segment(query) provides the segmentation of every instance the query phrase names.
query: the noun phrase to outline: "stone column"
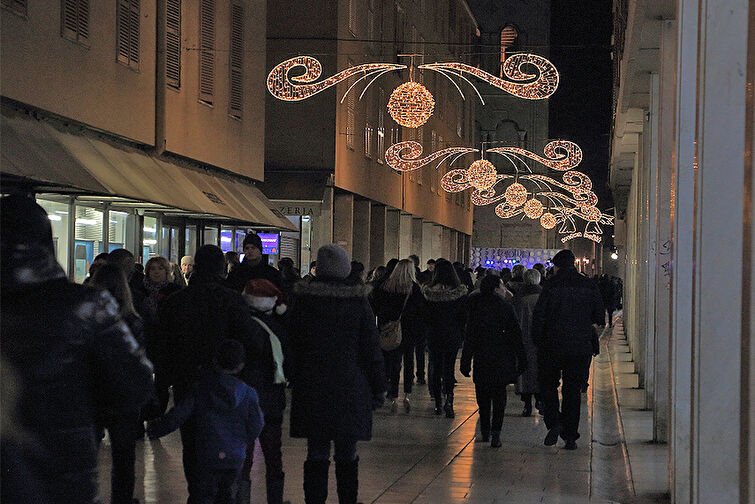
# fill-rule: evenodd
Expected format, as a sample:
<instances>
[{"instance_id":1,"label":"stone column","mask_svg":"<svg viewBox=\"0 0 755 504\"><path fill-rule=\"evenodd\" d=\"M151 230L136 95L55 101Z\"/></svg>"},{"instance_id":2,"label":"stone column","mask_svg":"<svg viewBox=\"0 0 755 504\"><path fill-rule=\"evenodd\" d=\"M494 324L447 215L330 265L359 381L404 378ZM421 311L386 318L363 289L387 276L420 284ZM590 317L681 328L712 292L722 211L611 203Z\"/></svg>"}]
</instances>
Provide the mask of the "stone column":
<instances>
[{"instance_id":1,"label":"stone column","mask_svg":"<svg viewBox=\"0 0 755 504\"><path fill-rule=\"evenodd\" d=\"M369 237L370 245L370 260L369 269L383 265L387 262L385 257L386 243L386 206L374 203L371 206L370 233Z\"/></svg>"},{"instance_id":2,"label":"stone column","mask_svg":"<svg viewBox=\"0 0 755 504\"><path fill-rule=\"evenodd\" d=\"M425 269L424 263L430 258L434 259L438 258L434 254L432 243L433 226L434 226L432 222L423 221L422 228L422 263L423 261L422 269Z\"/></svg>"},{"instance_id":3,"label":"stone column","mask_svg":"<svg viewBox=\"0 0 755 504\"><path fill-rule=\"evenodd\" d=\"M333 223L333 242L344 248L351 258L353 252L353 229L354 207L354 196L351 194L334 194L334 200Z\"/></svg>"},{"instance_id":4,"label":"stone column","mask_svg":"<svg viewBox=\"0 0 755 504\"><path fill-rule=\"evenodd\" d=\"M423 256L422 245L422 241L423 219L416 217L412 219L411 228L411 253L417 255L420 260L420 268L423 264L423 261L427 261L427 257Z\"/></svg>"},{"instance_id":5,"label":"stone column","mask_svg":"<svg viewBox=\"0 0 755 504\"><path fill-rule=\"evenodd\" d=\"M432 238L432 244L433 256L436 260L439 258L445 257L443 253L442 244L442 232L443 226L435 224L433 226L431 240Z\"/></svg>"},{"instance_id":6,"label":"stone column","mask_svg":"<svg viewBox=\"0 0 755 504\"><path fill-rule=\"evenodd\" d=\"M354 215L352 244L352 259L361 263L368 269L370 262L370 256L371 216L371 201L358 199L354 201L353 209Z\"/></svg>"},{"instance_id":7,"label":"stone column","mask_svg":"<svg viewBox=\"0 0 755 504\"><path fill-rule=\"evenodd\" d=\"M386 225L384 256L385 262L389 261L390 259L399 257L399 248L400 214L399 210L391 209L386 210Z\"/></svg>"},{"instance_id":8,"label":"stone column","mask_svg":"<svg viewBox=\"0 0 755 504\"><path fill-rule=\"evenodd\" d=\"M412 252L411 248L412 246L412 218L411 214L401 213L400 217L399 244L399 253L398 258L401 259L407 258Z\"/></svg>"}]
</instances>

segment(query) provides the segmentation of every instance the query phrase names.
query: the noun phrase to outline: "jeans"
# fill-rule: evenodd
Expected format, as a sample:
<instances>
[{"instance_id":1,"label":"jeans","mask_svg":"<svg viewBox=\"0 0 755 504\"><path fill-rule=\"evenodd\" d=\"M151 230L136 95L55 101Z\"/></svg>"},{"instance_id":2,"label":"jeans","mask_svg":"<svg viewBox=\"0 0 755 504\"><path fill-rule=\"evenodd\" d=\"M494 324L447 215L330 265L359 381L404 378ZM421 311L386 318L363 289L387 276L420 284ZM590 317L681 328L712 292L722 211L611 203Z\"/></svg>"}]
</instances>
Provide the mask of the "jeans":
<instances>
[{"instance_id":1,"label":"jeans","mask_svg":"<svg viewBox=\"0 0 755 504\"><path fill-rule=\"evenodd\" d=\"M454 389L455 379L455 370L457 351L445 352L430 351L430 359L432 363L431 372L429 377L432 385L433 394L436 398L440 398L441 388L441 377L443 384L442 391L447 394L452 394Z\"/></svg>"},{"instance_id":2,"label":"jeans","mask_svg":"<svg viewBox=\"0 0 755 504\"><path fill-rule=\"evenodd\" d=\"M544 404L544 420L547 428L550 429L560 424L562 428L561 437L566 440L576 440L579 436L578 431L581 403L581 389L589 372L592 355L562 355L548 353L539 358L539 381L541 398ZM562 383L562 401L559 409L558 387L560 379Z\"/></svg>"},{"instance_id":3,"label":"jeans","mask_svg":"<svg viewBox=\"0 0 755 504\"><path fill-rule=\"evenodd\" d=\"M107 422L104 427L108 430L110 437L112 457L111 482L111 504L133 504L133 499L135 476L135 448L140 422L139 411L120 416Z\"/></svg>"},{"instance_id":4,"label":"jeans","mask_svg":"<svg viewBox=\"0 0 755 504\"><path fill-rule=\"evenodd\" d=\"M479 409L480 423L481 431L483 435L489 434L491 430L496 431L501 431L507 398L506 393L506 385L502 384L476 383L475 388L476 398ZM492 426L491 423L491 403L492 405Z\"/></svg>"},{"instance_id":5,"label":"jeans","mask_svg":"<svg viewBox=\"0 0 755 504\"><path fill-rule=\"evenodd\" d=\"M262 450L266 467L266 479L271 480L278 480L284 478L281 449L282 445L281 439L282 437L282 418L272 418L266 417L264 426L261 432L258 440ZM251 471L254 459L254 443L247 446L246 458L242 467L241 477L245 480L251 480Z\"/></svg>"},{"instance_id":6,"label":"jeans","mask_svg":"<svg viewBox=\"0 0 755 504\"><path fill-rule=\"evenodd\" d=\"M307 438L307 445L308 449L307 456L307 461L328 461L330 457L330 440L322 440ZM337 439L333 441L335 448L334 460L339 461L353 461L357 459L356 446L356 440L352 439Z\"/></svg>"},{"instance_id":7,"label":"jeans","mask_svg":"<svg viewBox=\"0 0 755 504\"><path fill-rule=\"evenodd\" d=\"M418 380L425 377L425 364L426 342L426 337L422 336L423 337L418 338L413 348L415 353L416 359L416 376Z\"/></svg>"},{"instance_id":8,"label":"jeans","mask_svg":"<svg viewBox=\"0 0 755 504\"><path fill-rule=\"evenodd\" d=\"M398 397L399 381L401 372L402 360L404 367L404 384L403 389L405 394L409 394L412 392L413 378L413 360L414 354L412 345L402 345L398 348L390 351L383 351L386 375L388 387L388 393L387 395L389 399L394 399Z\"/></svg>"},{"instance_id":9,"label":"jeans","mask_svg":"<svg viewBox=\"0 0 755 504\"><path fill-rule=\"evenodd\" d=\"M238 475L238 469L210 469L202 471L204 472L198 475L196 501L199 504L234 504L234 495L232 490Z\"/></svg>"}]
</instances>

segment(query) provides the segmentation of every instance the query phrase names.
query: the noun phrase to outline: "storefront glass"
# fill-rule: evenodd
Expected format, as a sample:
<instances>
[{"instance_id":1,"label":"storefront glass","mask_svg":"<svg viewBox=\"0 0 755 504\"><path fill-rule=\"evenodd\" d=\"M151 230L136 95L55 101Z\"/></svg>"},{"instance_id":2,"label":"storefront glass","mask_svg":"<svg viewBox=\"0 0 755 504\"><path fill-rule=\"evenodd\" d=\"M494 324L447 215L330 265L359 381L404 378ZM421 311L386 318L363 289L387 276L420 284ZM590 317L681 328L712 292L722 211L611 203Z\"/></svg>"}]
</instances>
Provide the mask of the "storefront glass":
<instances>
[{"instance_id":1,"label":"storefront glass","mask_svg":"<svg viewBox=\"0 0 755 504\"><path fill-rule=\"evenodd\" d=\"M235 234L235 238L234 249L238 254L243 254L243 242L246 236L246 229L236 229Z\"/></svg>"},{"instance_id":2,"label":"storefront glass","mask_svg":"<svg viewBox=\"0 0 755 504\"><path fill-rule=\"evenodd\" d=\"M36 200L47 212L51 225L56 258L58 262L68 274L68 262L69 234L68 230L69 220L68 204L66 203L39 198Z\"/></svg>"},{"instance_id":3,"label":"storefront glass","mask_svg":"<svg viewBox=\"0 0 755 504\"><path fill-rule=\"evenodd\" d=\"M143 231L142 252L143 264L146 265L146 263L150 258L158 255L157 222L157 217L145 216L144 218Z\"/></svg>"},{"instance_id":4,"label":"storefront glass","mask_svg":"<svg viewBox=\"0 0 755 504\"><path fill-rule=\"evenodd\" d=\"M90 267L95 257L103 251L103 212L96 208L84 206L76 205L75 210L75 235L74 258L74 281L81 284L85 279L88 273Z\"/></svg>"},{"instance_id":5,"label":"storefront glass","mask_svg":"<svg viewBox=\"0 0 755 504\"><path fill-rule=\"evenodd\" d=\"M218 245L218 234L219 232L217 227L205 227L203 235L203 244Z\"/></svg>"},{"instance_id":6,"label":"storefront glass","mask_svg":"<svg viewBox=\"0 0 755 504\"><path fill-rule=\"evenodd\" d=\"M135 244L136 216L132 213L115 210L110 210L109 215L109 240L108 251L112 251L116 249L123 248L133 252L137 251Z\"/></svg>"},{"instance_id":7,"label":"storefront glass","mask_svg":"<svg viewBox=\"0 0 755 504\"><path fill-rule=\"evenodd\" d=\"M233 229L229 228L222 228L220 236L220 246L224 253L230 251L234 250L233 237Z\"/></svg>"},{"instance_id":8,"label":"storefront glass","mask_svg":"<svg viewBox=\"0 0 755 504\"><path fill-rule=\"evenodd\" d=\"M185 254L193 257L196 251L197 235L197 229L195 225L187 225L185 232Z\"/></svg>"}]
</instances>

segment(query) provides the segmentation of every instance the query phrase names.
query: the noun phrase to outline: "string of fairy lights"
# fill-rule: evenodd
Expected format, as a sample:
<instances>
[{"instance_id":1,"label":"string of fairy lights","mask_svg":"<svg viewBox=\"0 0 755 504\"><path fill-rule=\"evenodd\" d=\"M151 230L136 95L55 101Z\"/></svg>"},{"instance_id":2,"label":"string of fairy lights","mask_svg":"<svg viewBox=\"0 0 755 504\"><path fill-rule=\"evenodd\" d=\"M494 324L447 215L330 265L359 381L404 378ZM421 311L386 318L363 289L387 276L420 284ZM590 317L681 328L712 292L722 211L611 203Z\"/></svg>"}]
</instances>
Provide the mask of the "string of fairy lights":
<instances>
[{"instance_id":1,"label":"string of fairy lights","mask_svg":"<svg viewBox=\"0 0 755 504\"><path fill-rule=\"evenodd\" d=\"M474 161L465 169L450 169L441 177L440 184L444 191L454 193L471 189L470 201L477 206L496 204L494 212L501 219L522 218L537 219L544 229L558 228L562 243L580 237L598 242L602 240L602 225L613 225L613 216L599 211L597 195L592 191L592 182L587 175L574 169L582 162L583 155L579 145L567 140L554 140L545 145L542 156L517 146L504 146L483 150L481 158ZM482 96L470 76L517 97L530 100L545 100L557 90L560 76L551 62L539 55L527 53L517 53L506 59L502 67L502 78L475 67L456 62L421 64L418 69L436 72L450 80L464 99L465 95L455 78L470 85L484 106ZM371 84L385 73L405 69L406 65L387 63L369 63L350 67L320 81L323 66L313 56L298 56L278 63L267 76L267 88L275 98L285 101L301 101L353 77L357 77L341 98L341 103L363 79L367 83L359 96L360 100ZM418 128L427 122L435 110L435 98L426 87L412 79L414 64L410 68L410 79L394 89L386 105L388 112L395 122L406 128ZM467 147L447 147L423 156L422 143L410 140L389 145L384 154L386 164L400 173L417 170L437 161L436 170L445 162L450 166L460 158L480 150ZM484 158L490 153L503 157L513 173L500 173L495 164ZM533 171L532 163L563 173L560 181ZM584 222L584 228L579 229L578 222Z\"/></svg>"}]
</instances>

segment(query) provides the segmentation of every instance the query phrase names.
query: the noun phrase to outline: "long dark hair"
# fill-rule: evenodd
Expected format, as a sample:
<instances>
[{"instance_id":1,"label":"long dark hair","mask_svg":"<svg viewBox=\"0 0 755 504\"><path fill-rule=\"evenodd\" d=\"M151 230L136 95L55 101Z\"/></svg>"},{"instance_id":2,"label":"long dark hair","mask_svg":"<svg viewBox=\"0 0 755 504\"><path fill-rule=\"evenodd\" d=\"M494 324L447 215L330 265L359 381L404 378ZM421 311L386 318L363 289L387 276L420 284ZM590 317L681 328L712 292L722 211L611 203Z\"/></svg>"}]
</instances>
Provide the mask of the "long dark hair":
<instances>
[{"instance_id":1,"label":"long dark hair","mask_svg":"<svg viewBox=\"0 0 755 504\"><path fill-rule=\"evenodd\" d=\"M119 307L119 313L123 318L130 317L139 316L133 305L132 294L126 278L125 272L119 267L113 264L105 264L96 269L95 273L91 278L89 285L108 291L118 303Z\"/></svg>"},{"instance_id":2,"label":"long dark hair","mask_svg":"<svg viewBox=\"0 0 755 504\"><path fill-rule=\"evenodd\" d=\"M458 287L460 284L459 278L452 264L446 260L440 260L435 263L435 267L430 287L431 286L442 285L453 289Z\"/></svg>"}]
</instances>

